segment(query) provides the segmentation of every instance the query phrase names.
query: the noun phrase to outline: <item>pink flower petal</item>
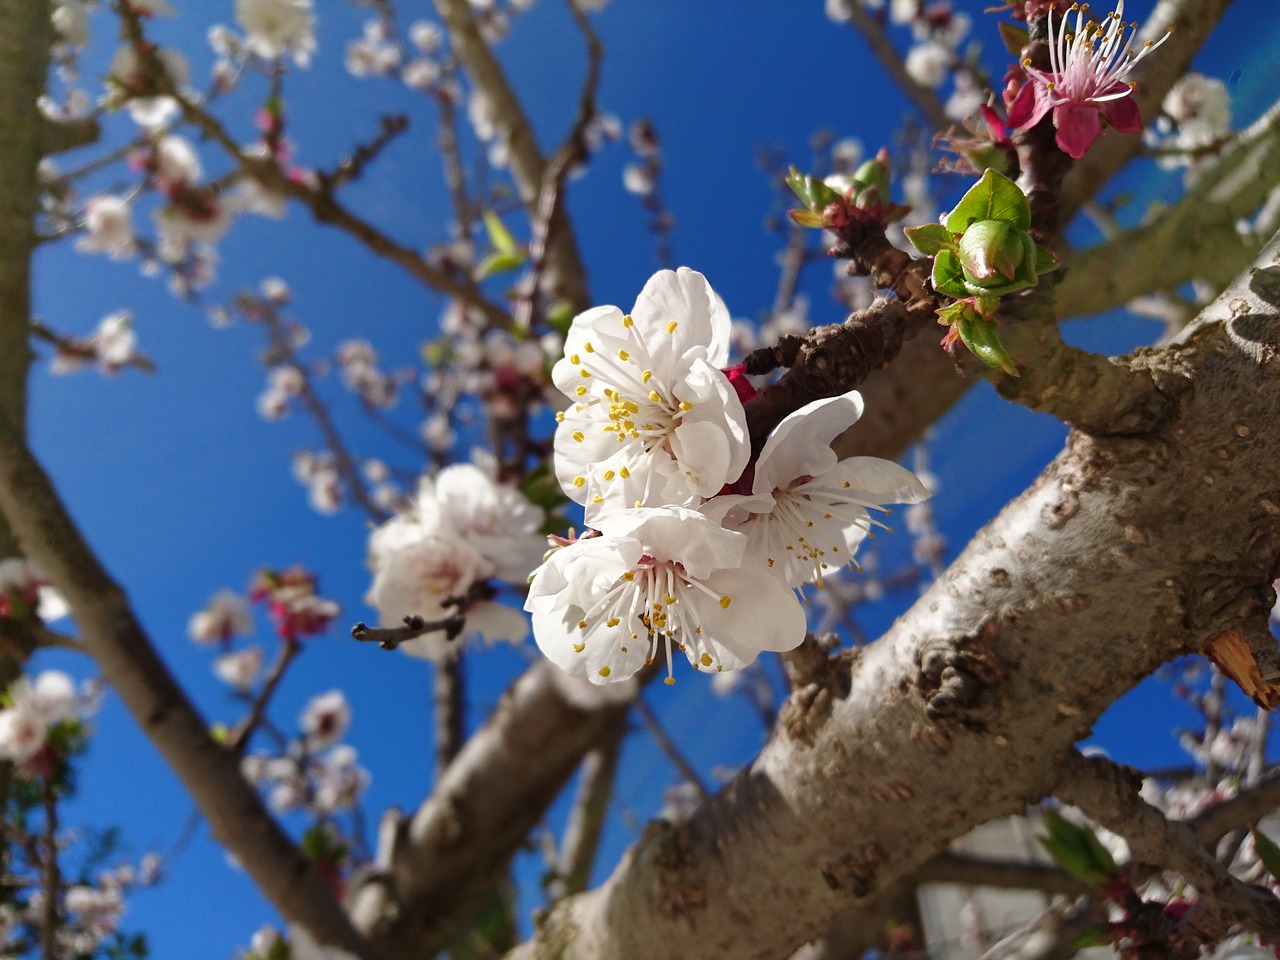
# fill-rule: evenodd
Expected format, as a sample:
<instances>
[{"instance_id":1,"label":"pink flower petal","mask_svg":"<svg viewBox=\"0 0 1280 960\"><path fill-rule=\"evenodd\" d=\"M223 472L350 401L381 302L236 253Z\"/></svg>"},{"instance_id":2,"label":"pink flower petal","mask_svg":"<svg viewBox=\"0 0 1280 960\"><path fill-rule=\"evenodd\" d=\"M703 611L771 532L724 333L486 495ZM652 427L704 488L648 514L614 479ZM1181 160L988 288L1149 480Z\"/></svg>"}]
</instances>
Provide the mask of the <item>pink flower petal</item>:
<instances>
[{"instance_id":1,"label":"pink flower petal","mask_svg":"<svg viewBox=\"0 0 1280 960\"><path fill-rule=\"evenodd\" d=\"M1047 89L1043 83L1030 76L1022 86L1010 107L1008 124L1011 129L1029 129L1039 122L1049 110L1051 105Z\"/></svg>"},{"instance_id":2,"label":"pink flower petal","mask_svg":"<svg viewBox=\"0 0 1280 960\"><path fill-rule=\"evenodd\" d=\"M1102 103L1103 114L1111 127L1121 132L1135 134L1142 132L1143 126L1139 110L1131 95L1123 98Z\"/></svg>"},{"instance_id":3,"label":"pink flower petal","mask_svg":"<svg viewBox=\"0 0 1280 960\"><path fill-rule=\"evenodd\" d=\"M1079 159L1090 148L1102 131L1102 121L1097 107L1091 104L1084 105L1064 104L1054 108L1054 122L1057 129L1056 141L1060 148L1074 159Z\"/></svg>"}]
</instances>

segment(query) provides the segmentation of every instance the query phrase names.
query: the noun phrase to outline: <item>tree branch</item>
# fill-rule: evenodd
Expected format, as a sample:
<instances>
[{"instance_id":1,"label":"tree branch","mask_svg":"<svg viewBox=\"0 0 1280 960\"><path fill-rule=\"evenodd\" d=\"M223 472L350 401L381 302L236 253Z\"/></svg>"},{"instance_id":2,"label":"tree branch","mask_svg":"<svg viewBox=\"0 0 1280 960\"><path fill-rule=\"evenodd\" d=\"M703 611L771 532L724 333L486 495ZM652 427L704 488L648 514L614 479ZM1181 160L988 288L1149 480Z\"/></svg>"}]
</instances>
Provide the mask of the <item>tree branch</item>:
<instances>
[{"instance_id":1,"label":"tree branch","mask_svg":"<svg viewBox=\"0 0 1280 960\"><path fill-rule=\"evenodd\" d=\"M510 170L523 204L531 211L536 209L547 168L547 161L539 149L532 126L496 58L481 35L468 0L435 0L435 4L448 30L455 54L475 85L492 102L499 133L510 149ZM562 208L555 212L549 226L547 260L547 282L551 299L566 299L579 312L590 303L585 273L568 216Z\"/></svg>"},{"instance_id":2,"label":"tree branch","mask_svg":"<svg viewBox=\"0 0 1280 960\"><path fill-rule=\"evenodd\" d=\"M1280 181L1280 103L1276 103L1229 146L1217 164L1203 172L1199 180L1177 203L1161 212L1153 221L1119 234L1097 247L1071 255L1062 281L1055 290L1060 317L1095 313L1118 306L1146 293L1175 288L1192 279L1208 277L1223 286L1257 254L1258 247L1242 238L1236 223L1257 210Z\"/></svg>"},{"instance_id":3,"label":"tree branch","mask_svg":"<svg viewBox=\"0 0 1280 960\"><path fill-rule=\"evenodd\" d=\"M907 72L904 60L888 36L882 23L858 0L853 0L845 6L852 25L862 35L873 55L895 84L916 106L934 133L945 132L953 123L942 102L933 90L920 84Z\"/></svg>"},{"instance_id":4,"label":"tree branch","mask_svg":"<svg viewBox=\"0 0 1280 960\"><path fill-rule=\"evenodd\" d=\"M1269 891L1240 882L1204 848L1194 830L1186 824L1167 820L1159 810L1140 798L1141 776L1137 771L1100 757L1086 758L1073 749L1063 766L1061 781L1055 792L1063 801L1079 807L1087 816L1126 839L1137 860L1175 871L1196 888L1198 895L1195 906L1183 920L1210 944L1224 938L1236 923L1273 941L1280 936L1280 901Z\"/></svg>"},{"instance_id":5,"label":"tree branch","mask_svg":"<svg viewBox=\"0 0 1280 960\"><path fill-rule=\"evenodd\" d=\"M37 562L67 601L82 632L86 646L137 722L201 807L219 841L231 851L288 921L303 925L322 943L335 944L366 959L373 955L336 905L324 881L266 810L257 792L241 777L237 756L210 738L208 727L160 658L121 590L110 578L67 513L46 474L26 446L8 413L0 413L0 506L28 555Z\"/></svg>"},{"instance_id":6,"label":"tree branch","mask_svg":"<svg viewBox=\"0 0 1280 960\"><path fill-rule=\"evenodd\" d=\"M619 714L614 723L603 735L601 742L585 756L581 765L579 785L565 828L558 859L556 884L552 892L553 899L579 893L586 889L604 826L605 818L612 795L616 771L626 730L626 714Z\"/></svg>"}]
</instances>

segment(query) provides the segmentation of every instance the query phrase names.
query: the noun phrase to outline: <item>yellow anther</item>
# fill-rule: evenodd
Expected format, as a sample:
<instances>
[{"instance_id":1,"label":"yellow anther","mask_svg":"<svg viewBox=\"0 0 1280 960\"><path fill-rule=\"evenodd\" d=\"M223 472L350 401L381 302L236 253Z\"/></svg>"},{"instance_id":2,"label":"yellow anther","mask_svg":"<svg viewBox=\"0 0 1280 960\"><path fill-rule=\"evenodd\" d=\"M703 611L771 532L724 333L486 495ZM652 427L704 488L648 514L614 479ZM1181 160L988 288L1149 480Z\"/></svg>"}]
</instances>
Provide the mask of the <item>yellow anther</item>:
<instances>
[{"instance_id":1,"label":"yellow anther","mask_svg":"<svg viewBox=\"0 0 1280 960\"><path fill-rule=\"evenodd\" d=\"M578 623L578 627L581 629L586 629L588 626L588 622L584 620L580 620Z\"/></svg>"},{"instance_id":2,"label":"yellow anther","mask_svg":"<svg viewBox=\"0 0 1280 960\"><path fill-rule=\"evenodd\" d=\"M731 602L731 597L727 595L720 597L719 603L721 607L726 609L730 606Z\"/></svg>"},{"instance_id":3,"label":"yellow anther","mask_svg":"<svg viewBox=\"0 0 1280 960\"><path fill-rule=\"evenodd\" d=\"M580 488L586 485L586 477L579 475L574 478L573 482L574 488Z\"/></svg>"},{"instance_id":4,"label":"yellow anther","mask_svg":"<svg viewBox=\"0 0 1280 960\"><path fill-rule=\"evenodd\" d=\"M669 686L674 685L676 681L674 677L668 677L664 678L664 683Z\"/></svg>"},{"instance_id":5,"label":"yellow anther","mask_svg":"<svg viewBox=\"0 0 1280 960\"><path fill-rule=\"evenodd\" d=\"M657 403L661 401L661 397L656 390L651 390L648 396L652 402Z\"/></svg>"},{"instance_id":6,"label":"yellow anther","mask_svg":"<svg viewBox=\"0 0 1280 960\"><path fill-rule=\"evenodd\" d=\"M586 378L591 378L591 373L587 369L583 368L579 371L581 377Z\"/></svg>"},{"instance_id":7,"label":"yellow anther","mask_svg":"<svg viewBox=\"0 0 1280 960\"><path fill-rule=\"evenodd\" d=\"M642 383L646 383L652 378L653 374L652 370L647 369L642 372L641 379Z\"/></svg>"},{"instance_id":8,"label":"yellow anther","mask_svg":"<svg viewBox=\"0 0 1280 960\"><path fill-rule=\"evenodd\" d=\"M576 353L569 356L570 363L576 366L580 365L581 361L580 356Z\"/></svg>"},{"instance_id":9,"label":"yellow anther","mask_svg":"<svg viewBox=\"0 0 1280 960\"><path fill-rule=\"evenodd\" d=\"M628 479L631 475L629 470L626 466L622 466L619 471L619 475L624 479Z\"/></svg>"},{"instance_id":10,"label":"yellow anther","mask_svg":"<svg viewBox=\"0 0 1280 960\"><path fill-rule=\"evenodd\" d=\"M575 431L572 435L573 440L580 443L585 440L585 434L581 431Z\"/></svg>"},{"instance_id":11,"label":"yellow anther","mask_svg":"<svg viewBox=\"0 0 1280 960\"><path fill-rule=\"evenodd\" d=\"M573 644L573 649L575 653L582 653L585 649L585 643Z\"/></svg>"},{"instance_id":12,"label":"yellow anther","mask_svg":"<svg viewBox=\"0 0 1280 960\"><path fill-rule=\"evenodd\" d=\"M668 605L674 604L678 599L669 595L665 595L663 599L664 603Z\"/></svg>"},{"instance_id":13,"label":"yellow anther","mask_svg":"<svg viewBox=\"0 0 1280 960\"><path fill-rule=\"evenodd\" d=\"M606 678L611 674L611 669L607 666L602 666L598 671L599 676Z\"/></svg>"},{"instance_id":14,"label":"yellow anther","mask_svg":"<svg viewBox=\"0 0 1280 960\"><path fill-rule=\"evenodd\" d=\"M673 334L678 327L678 323L676 321L672 321L667 324L666 329L667 334Z\"/></svg>"},{"instance_id":15,"label":"yellow anther","mask_svg":"<svg viewBox=\"0 0 1280 960\"><path fill-rule=\"evenodd\" d=\"M592 498L592 504L600 504L604 502L604 497L597 495Z\"/></svg>"},{"instance_id":16,"label":"yellow anther","mask_svg":"<svg viewBox=\"0 0 1280 960\"><path fill-rule=\"evenodd\" d=\"M612 617L607 620L606 625L611 628L616 627L620 623L620 619L616 617Z\"/></svg>"},{"instance_id":17,"label":"yellow anther","mask_svg":"<svg viewBox=\"0 0 1280 960\"><path fill-rule=\"evenodd\" d=\"M630 359L630 355L628 351L624 350L618 350L618 356L620 360L626 361Z\"/></svg>"},{"instance_id":18,"label":"yellow anther","mask_svg":"<svg viewBox=\"0 0 1280 960\"><path fill-rule=\"evenodd\" d=\"M643 503L640 499L635 500L633 505L635 508L639 508L643 507Z\"/></svg>"},{"instance_id":19,"label":"yellow anther","mask_svg":"<svg viewBox=\"0 0 1280 960\"><path fill-rule=\"evenodd\" d=\"M623 324L624 328L630 329L634 324L633 318L629 314L623 316Z\"/></svg>"},{"instance_id":20,"label":"yellow anther","mask_svg":"<svg viewBox=\"0 0 1280 960\"><path fill-rule=\"evenodd\" d=\"M557 411L555 417L557 423L564 423L565 415L563 411Z\"/></svg>"},{"instance_id":21,"label":"yellow anther","mask_svg":"<svg viewBox=\"0 0 1280 960\"><path fill-rule=\"evenodd\" d=\"M610 481L615 478L616 473L612 470L606 470L603 475L603 479L606 481Z\"/></svg>"},{"instance_id":22,"label":"yellow anther","mask_svg":"<svg viewBox=\"0 0 1280 960\"><path fill-rule=\"evenodd\" d=\"M588 392L588 388L584 385L580 385L575 388L575 395L579 397L585 396Z\"/></svg>"},{"instance_id":23,"label":"yellow anther","mask_svg":"<svg viewBox=\"0 0 1280 960\"><path fill-rule=\"evenodd\" d=\"M589 341L584 343L584 348L587 353L595 353L594 348L591 342Z\"/></svg>"},{"instance_id":24,"label":"yellow anther","mask_svg":"<svg viewBox=\"0 0 1280 960\"><path fill-rule=\"evenodd\" d=\"M700 662L702 666L710 666L713 662L713 661L710 655L706 653L703 653L700 658Z\"/></svg>"},{"instance_id":25,"label":"yellow anther","mask_svg":"<svg viewBox=\"0 0 1280 960\"><path fill-rule=\"evenodd\" d=\"M680 409L685 412L690 412L693 408L693 403L688 401L681 401L679 404Z\"/></svg>"},{"instance_id":26,"label":"yellow anther","mask_svg":"<svg viewBox=\"0 0 1280 960\"><path fill-rule=\"evenodd\" d=\"M627 571L622 574L622 579L629 582L634 581L635 577L635 573L632 571Z\"/></svg>"}]
</instances>

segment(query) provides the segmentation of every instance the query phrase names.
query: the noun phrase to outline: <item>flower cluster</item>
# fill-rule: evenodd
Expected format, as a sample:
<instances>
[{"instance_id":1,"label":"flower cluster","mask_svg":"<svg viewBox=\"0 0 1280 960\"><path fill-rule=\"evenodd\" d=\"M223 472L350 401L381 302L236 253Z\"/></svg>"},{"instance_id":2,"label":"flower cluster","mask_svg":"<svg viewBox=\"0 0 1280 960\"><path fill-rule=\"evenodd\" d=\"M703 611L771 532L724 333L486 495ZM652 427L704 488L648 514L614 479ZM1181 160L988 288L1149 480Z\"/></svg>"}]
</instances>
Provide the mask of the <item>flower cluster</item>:
<instances>
[{"instance_id":1,"label":"flower cluster","mask_svg":"<svg viewBox=\"0 0 1280 960\"><path fill-rule=\"evenodd\" d=\"M807 620L794 590L850 562L859 543L877 523L869 514L886 502L917 502L929 494L909 470L875 458L838 459L829 444L862 414L861 397L855 392L810 403L785 419L753 458L742 397L755 392L737 369L726 372L731 322L724 305L701 274L685 268L651 277L630 314L608 305L576 316L566 338L566 356L552 369L554 382L570 399L555 436L556 473L567 495L585 507L586 521L595 531L555 549L532 577L526 607L532 616L535 640L546 655L569 674L599 683L627 679L664 650L671 684L671 648L684 653L695 669L715 672L745 668L764 650L790 650L803 640Z\"/></svg>"},{"instance_id":2,"label":"flower cluster","mask_svg":"<svg viewBox=\"0 0 1280 960\"><path fill-rule=\"evenodd\" d=\"M317 595L318 578L301 567L296 566L282 571L266 569L260 571L251 587L251 598L256 602L266 601L271 617L275 621L278 635L287 642L295 642L303 637L323 633L334 618L338 616L340 609L336 603Z\"/></svg>"},{"instance_id":3,"label":"flower cluster","mask_svg":"<svg viewBox=\"0 0 1280 960\"><path fill-rule=\"evenodd\" d=\"M465 617L467 633L493 640L520 641L529 630L524 617L510 607L494 600L498 590L493 580L520 583L542 555L545 543L538 533L543 514L516 489L498 482L496 461L477 450L474 463L452 465L422 480L408 510L375 529L370 537L368 563L374 578L365 600L378 611L382 626L399 626L407 617L419 616L428 622L445 621L457 616ZM446 630L437 630L400 644L400 650L435 660L451 652Z\"/></svg>"},{"instance_id":4,"label":"flower cluster","mask_svg":"<svg viewBox=\"0 0 1280 960\"><path fill-rule=\"evenodd\" d=\"M34 681L24 676L18 678L11 686L6 697L6 707L0 711L0 758L24 765L30 769L49 773L56 758L47 754L65 752L51 742L58 726L74 720L89 702L78 694L74 682L67 674L56 670L43 671Z\"/></svg>"}]
</instances>

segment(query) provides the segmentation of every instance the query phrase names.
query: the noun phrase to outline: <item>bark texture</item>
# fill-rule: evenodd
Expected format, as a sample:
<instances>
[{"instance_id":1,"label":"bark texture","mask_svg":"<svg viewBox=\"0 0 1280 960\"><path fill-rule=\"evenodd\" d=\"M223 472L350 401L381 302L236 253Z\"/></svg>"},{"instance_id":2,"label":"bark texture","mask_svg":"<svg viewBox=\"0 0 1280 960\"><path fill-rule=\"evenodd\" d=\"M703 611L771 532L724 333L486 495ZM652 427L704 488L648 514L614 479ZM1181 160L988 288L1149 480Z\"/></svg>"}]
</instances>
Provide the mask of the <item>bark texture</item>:
<instances>
[{"instance_id":1,"label":"bark texture","mask_svg":"<svg viewBox=\"0 0 1280 960\"><path fill-rule=\"evenodd\" d=\"M778 732L756 761L684 825L654 824L600 889L562 903L513 958L776 958L889 888L958 836L992 817L1018 813L1053 789L1068 751L1110 703L1165 661L1197 650L1220 633L1252 627L1268 615L1280 546L1280 428L1280 241L1273 239L1255 264L1157 361L1164 377L1180 381L1171 415L1145 434L1093 436L1077 431L1037 481L982 530L949 570L885 636L820 689L799 688L783 711Z\"/></svg>"}]
</instances>

